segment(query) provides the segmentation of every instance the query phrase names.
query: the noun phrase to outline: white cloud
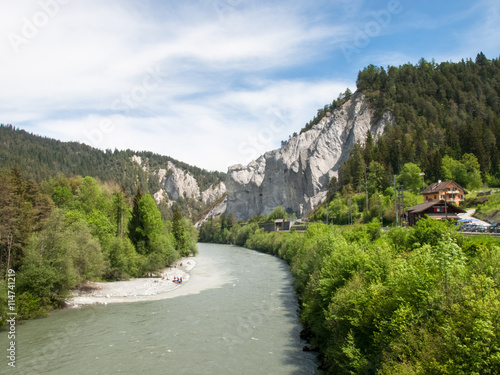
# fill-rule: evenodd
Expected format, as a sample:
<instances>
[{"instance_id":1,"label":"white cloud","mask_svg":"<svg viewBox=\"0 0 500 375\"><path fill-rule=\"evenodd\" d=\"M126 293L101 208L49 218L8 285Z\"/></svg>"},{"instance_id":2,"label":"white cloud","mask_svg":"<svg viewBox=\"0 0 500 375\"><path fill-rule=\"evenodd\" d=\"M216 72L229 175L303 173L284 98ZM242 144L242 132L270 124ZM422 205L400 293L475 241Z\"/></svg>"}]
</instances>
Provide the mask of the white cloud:
<instances>
[{"instance_id":1,"label":"white cloud","mask_svg":"<svg viewBox=\"0 0 500 375\"><path fill-rule=\"evenodd\" d=\"M354 90L355 72L368 64L387 65L418 61L422 54L418 51L396 50L384 40L397 40L399 32L426 28L417 13L400 13L356 58L356 64L348 63L339 47L352 41L354 28L367 22L370 10L363 0L320 0L313 2L274 2L233 0L163 1L109 0L105 2L88 0L29 0L20 2L0 1L0 104L1 122L23 127L30 131L66 140L76 140L104 148L125 148L150 150L210 169L224 170L229 164L247 162L258 154L275 147L314 116L317 109L336 98L348 86ZM461 49L469 52L473 40L483 35L490 49L498 45L498 7L493 0L483 0L486 9L481 14L488 17L470 39L465 38ZM27 18L30 23L42 10L41 4L59 4L43 26L16 51L8 40L12 33L22 36ZM462 10L450 15L435 15L432 26L439 30L441 19L449 25L467 12ZM114 124L115 130L92 140L87 134L96 135L104 120ZM442 56L455 56L458 49L451 46L442 50ZM386 9L388 2L369 5L374 9ZM466 35L470 27L459 34Z\"/></svg>"},{"instance_id":2,"label":"white cloud","mask_svg":"<svg viewBox=\"0 0 500 375\"><path fill-rule=\"evenodd\" d=\"M104 116L93 114L72 119L41 121L35 131L42 131L46 135L68 141L79 141L101 149L114 148L152 151L171 156L185 162L211 170L215 169L224 171L232 164L247 163L266 151L278 147L281 140L285 140L294 132L298 132L303 125L313 117L316 110L332 100L330 98L353 83L323 82L318 83L302 82L274 82L270 81L253 90L224 93L208 98L204 102L192 101L178 101L171 112L142 118L118 115Z\"/></svg>"},{"instance_id":3,"label":"white cloud","mask_svg":"<svg viewBox=\"0 0 500 375\"><path fill-rule=\"evenodd\" d=\"M53 13L35 35L28 37L23 29L27 18L32 24L37 12L44 11L36 0L22 4L0 3L0 35L16 34L28 41L13 47L5 37L2 43L6 58L0 59L0 70L9 74L0 75L0 109L4 116L1 121L24 125L29 130L60 139L81 141L101 148L124 148L152 150L210 169L224 170L231 162L246 162L251 155L241 152L241 145L248 140L257 139L253 151L263 152L302 127L314 114L316 109L334 98L347 87L345 83L338 85L330 79L311 83L298 80L274 79L273 72L301 65L323 55L322 44L331 44L345 37L346 31L342 26L311 22L297 5L270 5L266 3L256 6L236 1L234 7L222 11L212 4L201 8L183 3L167 3L142 12L136 12L137 2L68 0L66 5L60 0L41 0L58 6L52 8ZM277 113L287 113L291 121L263 139L259 132L275 119ZM113 124L113 131L108 131L105 124Z\"/></svg>"}]
</instances>

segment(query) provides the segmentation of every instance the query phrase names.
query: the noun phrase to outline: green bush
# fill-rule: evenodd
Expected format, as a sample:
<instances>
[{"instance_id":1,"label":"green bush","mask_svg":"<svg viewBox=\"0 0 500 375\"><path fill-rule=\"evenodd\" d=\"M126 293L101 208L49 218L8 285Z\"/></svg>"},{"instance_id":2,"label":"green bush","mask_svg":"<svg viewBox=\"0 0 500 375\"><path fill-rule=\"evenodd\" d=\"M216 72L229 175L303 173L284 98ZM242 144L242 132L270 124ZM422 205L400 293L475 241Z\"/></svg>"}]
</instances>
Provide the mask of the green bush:
<instances>
[{"instance_id":1,"label":"green bush","mask_svg":"<svg viewBox=\"0 0 500 375\"><path fill-rule=\"evenodd\" d=\"M24 320L33 319L46 316L48 311L47 310L47 306L42 300L39 296L34 295L29 292L25 292L17 296L17 300L16 302L17 306L17 310L19 318Z\"/></svg>"}]
</instances>

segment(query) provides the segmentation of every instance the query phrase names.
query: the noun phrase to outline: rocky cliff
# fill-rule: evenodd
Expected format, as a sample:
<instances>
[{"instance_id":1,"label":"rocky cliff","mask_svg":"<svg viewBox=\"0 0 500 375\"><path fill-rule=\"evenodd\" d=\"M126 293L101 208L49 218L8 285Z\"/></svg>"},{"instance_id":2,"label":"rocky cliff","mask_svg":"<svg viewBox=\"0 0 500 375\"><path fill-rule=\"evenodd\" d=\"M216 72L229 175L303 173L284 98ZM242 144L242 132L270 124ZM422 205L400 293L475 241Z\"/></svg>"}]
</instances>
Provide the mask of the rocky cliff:
<instances>
[{"instance_id":1,"label":"rocky cliff","mask_svg":"<svg viewBox=\"0 0 500 375\"><path fill-rule=\"evenodd\" d=\"M227 213L231 213L239 220L245 220L253 216L261 214L267 215L277 206L281 205L290 213L294 213L299 217L305 216L326 197L327 184L333 176L337 176L341 163L348 158L350 150L357 141L364 143L368 130L374 138L383 132L386 125L394 122L394 117L391 112L386 112L381 120L374 122L373 113L363 93L355 93L344 105L325 117L308 131L292 138L279 149L268 152L246 166L236 165L229 168L226 180L227 194Z\"/></svg>"},{"instance_id":2,"label":"rocky cliff","mask_svg":"<svg viewBox=\"0 0 500 375\"><path fill-rule=\"evenodd\" d=\"M168 162L166 169L159 169L157 173L161 184L164 188L169 198L176 201L181 197L188 198L199 199L201 194L197 181L190 173L178 168L172 162Z\"/></svg>"},{"instance_id":3,"label":"rocky cliff","mask_svg":"<svg viewBox=\"0 0 500 375\"><path fill-rule=\"evenodd\" d=\"M225 183L221 181L218 185L213 185L208 189L202 192L201 193L201 199L204 203L209 204L211 204L215 202L220 198L226 193L226 187Z\"/></svg>"},{"instance_id":4,"label":"rocky cliff","mask_svg":"<svg viewBox=\"0 0 500 375\"><path fill-rule=\"evenodd\" d=\"M173 163L169 161L164 167L157 170L148 171L154 174L158 179L162 188L152 195L158 204L163 200L176 201L180 198L190 198L201 201L209 206L223 196L226 192L226 187L224 182L211 186L204 191L200 190L198 183L194 176L188 172L178 167ZM148 169L145 162L139 156L133 155L132 160L141 166L145 171Z\"/></svg>"}]
</instances>

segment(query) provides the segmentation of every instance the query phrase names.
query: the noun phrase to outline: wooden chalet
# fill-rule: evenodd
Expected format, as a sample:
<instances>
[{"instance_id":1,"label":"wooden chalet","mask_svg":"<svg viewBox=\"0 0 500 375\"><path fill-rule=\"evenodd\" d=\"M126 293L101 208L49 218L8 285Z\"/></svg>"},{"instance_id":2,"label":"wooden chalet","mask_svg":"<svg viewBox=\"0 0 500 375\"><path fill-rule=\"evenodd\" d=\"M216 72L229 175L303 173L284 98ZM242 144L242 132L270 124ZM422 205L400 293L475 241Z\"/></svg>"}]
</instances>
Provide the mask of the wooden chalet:
<instances>
[{"instance_id":1,"label":"wooden chalet","mask_svg":"<svg viewBox=\"0 0 500 375\"><path fill-rule=\"evenodd\" d=\"M436 200L434 201L428 201L417 205L412 207L405 212L406 217L408 225L411 226L415 225L418 220L426 215L431 218L438 220L457 220L460 218L457 214L465 213L466 211L445 200Z\"/></svg>"},{"instance_id":2,"label":"wooden chalet","mask_svg":"<svg viewBox=\"0 0 500 375\"><path fill-rule=\"evenodd\" d=\"M453 204L457 206L465 200L465 195L469 193L463 188L459 184L452 180L448 180L443 182L439 181L428 186L422 193L424 199L424 203L431 202L440 201L442 200Z\"/></svg>"}]
</instances>

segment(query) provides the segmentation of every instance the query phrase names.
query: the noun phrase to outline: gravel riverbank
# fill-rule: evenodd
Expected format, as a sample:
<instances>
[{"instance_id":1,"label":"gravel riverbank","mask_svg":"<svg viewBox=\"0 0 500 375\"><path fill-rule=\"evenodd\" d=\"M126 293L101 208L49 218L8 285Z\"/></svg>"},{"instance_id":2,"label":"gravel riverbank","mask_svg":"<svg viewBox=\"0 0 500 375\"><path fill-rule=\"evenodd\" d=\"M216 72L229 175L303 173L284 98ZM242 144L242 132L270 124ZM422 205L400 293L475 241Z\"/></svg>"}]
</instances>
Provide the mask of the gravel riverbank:
<instances>
[{"instance_id":1,"label":"gravel riverbank","mask_svg":"<svg viewBox=\"0 0 500 375\"><path fill-rule=\"evenodd\" d=\"M190 279L190 271L196 266L196 262L191 258L184 258L167 268L156 274L160 277L140 278L132 279L124 281L110 282L89 282L72 292L72 297L66 301L68 307L75 308L86 305L114 303L133 302L164 299L169 292L181 287ZM174 278L182 278L182 284L173 282Z\"/></svg>"}]
</instances>

